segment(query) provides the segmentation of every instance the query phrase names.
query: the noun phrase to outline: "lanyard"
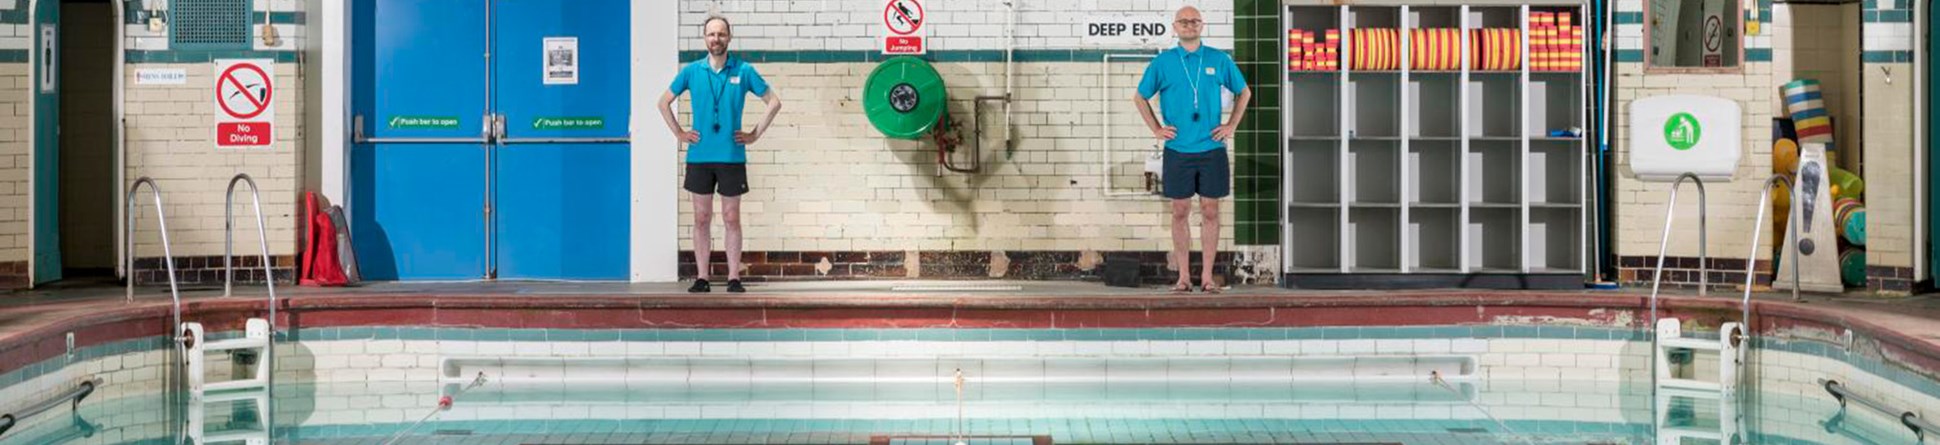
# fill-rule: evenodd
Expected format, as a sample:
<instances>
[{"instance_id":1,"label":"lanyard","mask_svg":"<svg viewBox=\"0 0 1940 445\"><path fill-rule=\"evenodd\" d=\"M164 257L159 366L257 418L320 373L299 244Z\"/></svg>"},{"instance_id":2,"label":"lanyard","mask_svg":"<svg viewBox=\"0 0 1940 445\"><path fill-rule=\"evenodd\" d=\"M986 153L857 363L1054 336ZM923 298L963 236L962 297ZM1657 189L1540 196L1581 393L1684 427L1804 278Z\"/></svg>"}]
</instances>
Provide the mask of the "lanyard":
<instances>
[{"instance_id":1,"label":"lanyard","mask_svg":"<svg viewBox=\"0 0 1940 445\"><path fill-rule=\"evenodd\" d=\"M1193 122L1199 121L1200 99L1200 89L1197 78L1193 75L1203 69L1204 57L1202 56L1194 70L1185 72L1185 79L1189 85L1192 91L1193 107ZM1185 52L1181 51L1179 56L1181 64L1181 69L1185 71Z\"/></svg>"},{"instance_id":2,"label":"lanyard","mask_svg":"<svg viewBox=\"0 0 1940 445\"><path fill-rule=\"evenodd\" d=\"M712 76L711 81L716 85L715 92L712 98L714 113L718 122L721 118L722 114L721 102L728 85L728 70L733 68L725 63L718 77Z\"/></svg>"}]
</instances>

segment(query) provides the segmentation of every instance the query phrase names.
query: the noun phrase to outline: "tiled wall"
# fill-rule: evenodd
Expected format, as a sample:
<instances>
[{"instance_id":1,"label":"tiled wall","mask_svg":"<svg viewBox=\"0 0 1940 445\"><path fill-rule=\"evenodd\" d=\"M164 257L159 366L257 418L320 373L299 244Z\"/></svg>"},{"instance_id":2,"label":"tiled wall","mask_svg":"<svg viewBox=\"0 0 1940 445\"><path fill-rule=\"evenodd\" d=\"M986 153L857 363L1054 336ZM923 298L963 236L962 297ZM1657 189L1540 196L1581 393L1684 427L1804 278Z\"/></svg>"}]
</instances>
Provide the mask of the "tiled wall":
<instances>
[{"instance_id":1,"label":"tiled wall","mask_svg":"<svg viewBox=\"0 0 1940 445\"><path fill-rule=\"evenodd\" d=\"M1620 0L1614 3L1614 33L1616 44L1612 106L1612 161L1615 174L1611 179L1615 252L1620 257L1656 257L1659 248L1670 183L1640 182L1628 168L1630 147L1628 131L1630 102L1640 98L1676 94L1703 94L1735 100L1742 106L1742 146L1746 148L1733 182L1707 182L1710 233L1708 247L1711 258L1740 260L1750 249L1746 228L1751 227L1758 204L1761 186L1771 169L1771 119L1778 106L1777 80L1773 73L1773 38L1770 32L1746 36L1744 58L1741 72L1710 74L1672 74L1649 72L1645 70L1644 11L1647 0ZM1687 192L1676 210L1681 222L1671 235L1669 256L1692 258L1698 257L1697 199ZM1766 24L1771 22L1771 1L1758 0L1757 13ZM1620 271L1627 276L1645 271L1634 272L1620 260ZM1766 248L1753 260L1770 260ZM1772 245L1770 235L1759 241L1764 246Z\"/></svg>"},{"instance_id":2,"label":"tiled wall","mask_svg":"<svg viewBox=\"0 0 1940 445\"><path fill-rule=\"evenodd\" d=\"M32 109L28 57L33 44L26 0L0 1L0 80L0 104L7 104L0 113L0 285L14 286L26 282L26 264L31 255L29 235L31 196L29 181L31 163L29 142L31 123L28 113Z\"/></svg>"},{"instance_id":3,"label":"tiled wall","mask_svg":"<svg viewBox=\"0 0 1940 445\"><path fill-rule=\"evenodd\" d=\"M1105 385L1167 375L1164 369L1186 366L1197 372L1272 372L1239 365L1264 360L1323 360L1327 357L1474 357L1478 364L1475 380L1450 379L1475 384L1472 407L1465 388L1446 395L1434 385L1368 386L1363 394L1300 385L1287 400L1257 400L1256 394L1189 391L1158 399L1107 404L1033 399L1044 394L971 391L979 419L1002 418L1232 419L1291 420L1287 427L1300 432L1316 426L1297 423L1302 419L1345 419L1328 428L1352 428L1360 421L1397 422L1389 430L1436 424L1477 427L1494 415L1515 429L1552 434L1637 434L1635 422L1648 418L1648 344L1640 333L1624 329L1559 326L1424 326L1399 328L1144 329L1007 329L567 330L379 327L304 329L279 349L277 418L311 438L398 430L437 404L441 357L571 358L618 357L705 361L729 367L694 370L715 377L786 377L790 367L730 369L739 360L805 360L816 368L880 358L893 365L849 369L867 374L917 365L922 369L968 368L970 383L1004 377L1000 368L979 368L986 358L1047 359L1036 371L1050 377L1053 363L1117 363L1127 365L1068 370ZM1851 346L1799 338L1758 338L1752 358L1758 408L1748 422L1768 440L1832 441L1821 422L1836 411L1817 380L1829 377L1885 404L1924 413L1940 410L1940 383L1881 360L1864 336ZM886 405L823 400L695 404L662 400L631 405L579 402L528 404L494 391L509 383L494 382L438 417L438 427L507 433L475 422L505 419L870 419L883 422L951 417L955 411L946 404ZM143 426L157 418L139 395L158 389L164 343L152 338L92 347L0 377L0 397L14 401L50 392L88 375L101 376L109 381L83 407L110 415L89 419L119 429L90 443L120 443L161 433ZM914 397L916 401L952 399L947 380L936 380L936 394L883 393L866 397ZM1865 425L1893 425L1855 412L1849 422ZM1380 389L1410 388L1394 395L1416 394L1383 403ZM1715 365L1700 359L1698 374L1713 372ZM1896 430L1877 428L1890 439ZM555 433L572 425L550 425Z\"/></svg>"},{"instance_id":4,"label":"tiled wall","mask_svg":"<svg viewBox=\"0 0 1940 445\"><path fill-rule=\"evenodd\" d=\"M1915 189L1929 186L1915 181L1916 170L1914 151L1929 148L1913 146L1915 133L1926 128L1926 123L1913 122L1914 110L1927 99L1914 97L1914 83L1924 81L1914 77L1913 50L1924 30L1913 29L1913 0L1871 0L1862 3L1862 66L1858 74L1864 101L1860 140L1863 147L1863 175L1866 179L1867 235L1868 289L1902 294L1912 290L1914 255L1926 255L1926 248L1914 244L1914 233L1928 229L1914 226L1915 213L1921 203L1914 202Z\"/></svg>"},{"instance_id":5,"label":"tiled wall","mask_svg":"<svg viewBox=\"0 0 1940 445\"><path fill-rule=\"evenodd\" d=\"M1129 102L1145 59L1121 59L1102 66L1105 54L1147 55L1173 44L1169 38L1150 46L1101 46L1082 42L1082 23L1091 16L1169 17L1180 4L1171 1L1081 2L1075 7L1020 1L1015 48L1014 148L1003 146L1000 112L987 112L980 118L991 139L982 144L983 174L939 173L931 144L887 140L869 124L860 109L859 86L882 57L873 38L881 4L855 0L825 2L685 1L681 23L683 61L701 58L698 25L708 13L724 14L735 23L734 53L754 63L788 104L762 142L749 148L752 192L743 199L744 227L750 253L827 252L838 254L891 251L919 254L1007 256L1010 251L1050 251L1073 256L1122 251L1161 251L1170 248L1168 209L1156 196L1110 197L1105 190L1140 190L1144 156L1154 145ZM933 18L930 55L950 89L950 115L970 122L972 96L1003 94L1004 2L980 0L925 4ZM1275 72L1249 63L1242 66L1254 87L1254 109L1247 118L1247 132L1234 141L1236 193L1222 208L1223 244L1278 244L1270 201L1277 202L1276 183L1278 160L1262 161L1278 149L1261 147L1278 121L1270 111ZM1207 44L1246 59L1277 60L1277 43L1267 38L1277 30L1277 8L1269 2L1249 2L1247 29L1237 29L1233 2L1198 2L1207 20ZM691 203L681 203L682 247L691 249ZM1104 143L1113 145L1113 159L1106 160ZM1101 129L1106 114L1110 114L1111 128ZM1253 37L1235 35L1243 30L1261 34ZM1106 71L1111 89L1101 89Z\"/></svg>"},{"instance_id":6,"label":"tiled wall","mask_svg":"<svg viewBox=\"0 0 1940 445\"><path fill-rule=\"evenodd\" d=\"M228 51L170 49L167 31L152 32L141 19L143 1L129 1L126 30L126 180L152 176L166 195L172 253L177 256L178 278L189 283L219 282L220 256L223 252L224 194L230 178L239 173L250 174L261 189L263 217L267 223L270 254L277 257L278 276L291 275L298 244L299 186L303 169L302 82L297 53L304 43L302 2L295 0L253 0L251 50ZM269 149L217 150L214 144L214 59L274 59L276 91L273 96L276 134ZM136 229L137 278L144 283L159 283L161 248L151 210L143 210ZM256 227L246 188L236 194L237 255L256 255L260 250L254 241ZM182 69L189 75L184 85L145 85L135 82L137 69ZM263 26L275 26L280 41L269 47L261 37ZM258 282L261 273L238 276ZM166 2L145 2L166 10Z\"/></svg>"}]
</instances>

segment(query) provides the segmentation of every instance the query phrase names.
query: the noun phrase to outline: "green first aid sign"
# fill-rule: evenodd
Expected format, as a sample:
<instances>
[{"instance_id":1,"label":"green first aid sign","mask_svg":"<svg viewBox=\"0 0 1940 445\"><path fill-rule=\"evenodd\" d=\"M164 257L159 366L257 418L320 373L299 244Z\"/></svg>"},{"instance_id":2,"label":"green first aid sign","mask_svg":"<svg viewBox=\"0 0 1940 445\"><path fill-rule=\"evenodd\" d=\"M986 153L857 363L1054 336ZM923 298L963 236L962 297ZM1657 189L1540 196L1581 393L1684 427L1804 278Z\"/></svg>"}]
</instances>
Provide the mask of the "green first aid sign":
<instances>
[{"instance_id":1,"label":"green first aid sign","mask_svg":"<svg viewBox=\"0 0 1940 445\"><path fill-rule=\"evenodd\" d=\"M1695 116L1687 112L1680 112L1671 116L1664 124L1664 138L1667 144L1673 148L1680 151L1688 150L1697 145L1702 136L1702 126Z\"/></svg>"}]
</instances>

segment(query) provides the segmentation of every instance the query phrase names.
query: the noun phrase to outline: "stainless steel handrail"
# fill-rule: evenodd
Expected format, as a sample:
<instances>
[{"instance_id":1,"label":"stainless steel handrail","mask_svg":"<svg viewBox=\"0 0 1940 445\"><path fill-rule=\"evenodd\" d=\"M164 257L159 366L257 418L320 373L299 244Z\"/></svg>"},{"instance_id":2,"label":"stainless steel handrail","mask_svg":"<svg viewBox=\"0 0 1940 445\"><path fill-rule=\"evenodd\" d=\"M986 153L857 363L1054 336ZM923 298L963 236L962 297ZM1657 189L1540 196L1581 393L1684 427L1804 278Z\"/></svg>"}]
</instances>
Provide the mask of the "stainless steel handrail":
<instances>
[{"instance_id":1,"label":"stainless steel handrail","mask_svg":"<svg viewBox=\"0 0 1940 445\"><path fill-rule=\"evenodd\" d=\"M1932 431L1940 431L1940 427L1921 417L1915 412L1902 410L1898 411L1888 408L1879 402L1851 392L1836 380L1820 379L1821 385L1840 403L1841 411L1845 409L1849 401L1854 402L1882 413L1898 417L1903 426L1907 427L1918 437L1923 440L1925 432Z\"/></svg>"},{"instance_id":2,"label":"stainless steel handrail","mask_svg":"<svg viewBox=\"0 0 1940 445\"><path fill-rule=\"evenodd\" d=\"M1784 185L1789 192L1793 202L1797 203L1798 192L1788 176L1781 174L1776 174L1766 180L1752 230L1751 252L1746 258L1745 288L1741 304L1742 314L1741 323L1749 324L1750 320L1752 288L1760 237L1764 229L1765 217L1771 201L1771 193L1775 186ZM1788 225L1788 238L1784 245L1788 249L1797 249L1798 237L1798 218L1794 217ZM1798 285L1800 277L1798 254L1790 264L1794 281L1791 291L1795 301L1800 299L1800 290ZM1799 208L1792 208L1788 215L1797 216ZM1778 274L1774 271L1774 282ZM1746 332L1752 331L1747 325Z\"/></svg>"},{"instance_id":3,"label":"stainless steel handrail","mask_svg":"<svg viewBox=\"0 0 1940 445\"><path fill-rule=\"evenodd\" d=\"M57 395L25 407L16 412L0 415L0 435L16 426L21 420L50 410L65 402L78 409L78 404L92 393L99 386L104 382L101 378L97 377L83 381L74 388L64 391Z\"/></svg>"},{"instance_id":4,"label":"stainless steel handrail","mask_svg":"<svg viewBox=\"0 0 1940 445\"><path fill-rule=\"evenodd\" d=\"M224 298L232 295L234 277L233 260L233 209L234 193L238 184L246 184L252 194L252 202L255 212L259 235L260 259L267 291L268 335L261 360L265 360L264 391L268 400L274 400L274 383L277 328L277 300L275 292L275 279L267 244L266 223L261 207L260 192L252 178L245 173L239 173L230 180L225 198L224 237L225 242L224 259L225 280L224 285ZM265 425L270 425L272 413L266 406L262 414Z\"/></svg>"},{"instance_id":5,"label":"stainless steel handrail","mask_svg":"<svg viewBox=\"0 0 1940 445\"><path fill-rule=\"evenodd\" d=\"M1708 283L1708 259L1705 248L1708 242L1706 194L1702 180L1692 173L1686 173L1681 175L1673 182L1666 208L1666 214L1663 233L1660 243L1660 251L1657 259L1649 301L1650 307L1650 317L1648 322L1654 324L1658 318L1658 301L1661 285L1661 280L1677 202L1677 191L1684 181L1689 180L1697 187L1699 203L1699 269L1700 279L1699 296L1705 295Z\"/></svg>"},{"instance_id":6,"label":"stainless steel handrail","mask_svg":"<svg viewBox=\"0 0 1940 445\"><path fill-rule=\"evenodd\" d=\"M150 177L137 178L126 194L126 219L124 229L124 266L128 276L126 282L126 300L131 303L134 298L135 276L134 260L136 256L134 231L137 205L134 197L145 183L152 193L161 242L164 253L163 259L173 302L172 314L173 318L172 330L181 324L181 302L176 270L169 241L163 202L159 188Z\"/></svg>"}]
</instances>

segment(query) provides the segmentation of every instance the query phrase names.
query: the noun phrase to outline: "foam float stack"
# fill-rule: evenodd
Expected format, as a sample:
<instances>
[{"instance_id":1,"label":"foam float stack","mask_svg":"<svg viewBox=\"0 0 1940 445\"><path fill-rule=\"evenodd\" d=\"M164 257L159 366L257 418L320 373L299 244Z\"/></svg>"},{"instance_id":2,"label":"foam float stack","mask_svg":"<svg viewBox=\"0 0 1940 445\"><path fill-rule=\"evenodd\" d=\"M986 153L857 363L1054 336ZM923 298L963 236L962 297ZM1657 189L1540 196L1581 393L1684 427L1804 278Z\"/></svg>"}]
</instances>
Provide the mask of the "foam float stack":
<instances>
[{"instance_id":1,"label":"foam float stack","mask_svg":"<svg viewBox=\"0 0 1940 445\"><path fill-rule=\"evenodd\" d=\"M1288 66L1290 71L1335 71L1339 69L1339 47L1340 33L1338 29L1327 29L1323 31L1288 30Z\"/></svg>"},{"instance_id":2,"label":"foam float stack","mask_svg":"<svg viewBox=\"0 0 1940 445\"><path fill-rule=\"evenodd\" d=\"M1531 43L1531 71L1559 71L1564 72L1581 71L1583 63L1582 46L1583 42L1582 27L1572 23L1572 14L1567 12L1532 12L1529 19L1529 24Z\"/></svg>"},{"instance_id":3,"label":"foam float stack","mask_svg":"<svg viewBox=\"0 0 1940 445\"><path fill-rule=\"evenodd\" d=\"M1486 28L1472 30L1469 49L1474 71L1513 71L1521 68L1522 48L1522 38L1520 30L1508 28Z\"/></svg>"},{"instance_id":4,"label":"foam float stack","mask_svg":"<svg viewBox=\"0 0 1940 445\"><path fill-rule=\"evenodd\" d=\"M1410 69L1421 71L1452 71L1461 69L1460 30L1451 28L1410 29Z\"/></svg>"},{"instance_id":5,"label":"foam float stack","mask_svg":"<svg viewBox=\"0 0 1940 445\"><path fill-rule=\"evenodd\" d=\"M1833 133L1831 122L1826 110L1819 82L1809 79L1801 79L1785 84L1782 88L1786 110L1795 123L1798 143L1832 143Z\"/></svg>"},{"instance_id":6,"label":"foam float stack","mask_svg":"<svg viewBox=\"0 0 1940 445\"><path fill-rule=\"evenodd\" d=\"M1398 29L1390 28L1352 29L1349 37L1350 51L1350 69L1368 71L1388 71L1400 69L1400 46Z\"/></svg>"}]
</instances>

